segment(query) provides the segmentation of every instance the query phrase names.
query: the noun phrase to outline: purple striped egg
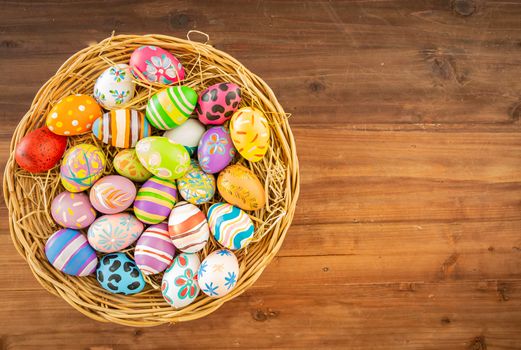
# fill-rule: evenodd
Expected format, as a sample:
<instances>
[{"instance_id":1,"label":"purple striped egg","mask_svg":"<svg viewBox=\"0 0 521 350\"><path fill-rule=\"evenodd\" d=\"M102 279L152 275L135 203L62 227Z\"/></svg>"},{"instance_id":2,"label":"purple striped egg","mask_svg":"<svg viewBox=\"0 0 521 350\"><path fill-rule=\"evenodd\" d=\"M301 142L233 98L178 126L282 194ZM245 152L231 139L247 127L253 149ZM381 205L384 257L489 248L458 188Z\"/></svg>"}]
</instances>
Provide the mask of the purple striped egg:
<instances>
[{"instance_id":1,"label":"purple striped egg","mask_svg":"<svg viewBox=\"0 0 521 350\"><path fill-rule=\"evenodd\" d=\"M54 233L47 241L45 247L45 254L50 263L57 269L67 274L77 276L86 276L95 272L98 261L95 251L89 244L85 236L77 230L71 229L61 229Z\"/></svg>"},{"instance_id":2,"label":"purple striped egg","mask_svg":"<svg viewBox=\"0 0 521 350\"><path fill-rule=\"evenodd\" d=\"M172 263L175 252L175 248L170 238L168 230L168 226L165 222L160 224L153 225L146 229L137 242L135 250L135 261L140 270L146 275L150 275L159 273L163 271Z\"/></svg>"},{"instance_id":3,"label":"purple striped egg","mask_svg":"<svg viewBox=\"0 0 521 350\"><path fill-rule=\"evenodd\" d=\"M134 212L137 218L142 222L146 224L157 224L163 222L169 215L177 200L177 190L175 181L170 181L154 176L146 181L138 192L134 204Z\"/></svg>"}]
</instances>

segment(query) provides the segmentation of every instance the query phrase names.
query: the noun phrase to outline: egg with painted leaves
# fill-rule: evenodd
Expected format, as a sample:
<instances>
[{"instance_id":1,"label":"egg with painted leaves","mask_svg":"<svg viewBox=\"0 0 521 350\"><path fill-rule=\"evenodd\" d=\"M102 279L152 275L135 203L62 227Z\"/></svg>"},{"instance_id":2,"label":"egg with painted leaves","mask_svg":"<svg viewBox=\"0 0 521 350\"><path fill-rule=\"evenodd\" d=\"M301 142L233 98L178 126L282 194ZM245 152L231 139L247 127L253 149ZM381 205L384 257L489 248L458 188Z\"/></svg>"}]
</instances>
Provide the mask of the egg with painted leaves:
<instances>
[{"instance_id":1,"label":"egg with painted leaves","mask_svg":"<svg viewBox=\"0 0 521 350\"><path fill-rule=\"evenodd\" d=\"M114 168L117 172L119 174L128 178L133 181L139 182L143 182L150 178L152 175L141 163L137 157L135 149L124 149L117 154L114 158L113 163Z\"/></svg>"},{"instance_id":2,"label":"egg with painted leaves","mask_svg":"<svg viewBox=\"0 0 521 350\"><path fill-rule=\"evenodd\" d=\"M198 101L196 109L199 120L204 124L209 125L221 125L232 117L233 113L238 109L241 101L241 90L237 84L224 82L210 86L199 95Z\"/></svg>"},{"instance_id":3,"label":"egg with painted leaves","mask_svg":"<svg viewBox=\"0 0 521 350\"><path fill-rule=\"evenodd\" d=\"M123 253L114 253L103 256L100 260L99 265L96 271L96 278L100 285L106 290L111 293L128 295L132 295L141 292L145 287L145 282L142 274L135 262Z\"/></svg>"},{"instance_id":4,"label":"egg with painted leaves","mask_svg":"<svg viewBox=\"0 0 521 350\"><path fill-rule=\"evenodd\" d=\"M133 182L125 177L117 175L109 175L98 180L92 187L90 191L90 201L95 209L104 214L113 214L121 212L128 208L133 202L136 196L136 188Z\"/></svg>"},{"instance_id":5,"label":"egg with painted leaves","mask_svg":"<svg viewBox=\"0 0 521 350\"><path fill-rule=\"evenodd\" d=\"M60 169L60 180L65 189L71 192L81 192L91 187L102 175L105 169L106 161L104 154L98 147L90 144L79 144L68 149L63 158Z\"/></svg>"},{"instance_id":6,"label":"egg with painted leaves","mask_svg":"<svg viewBox=\"0 0 521 350\"><path fill-rule=\"evenodd\" d=\"M93 248L100 252L109 253L118 251L126 248L136 241L143 231L144 227L143 223L138 220L135 216L129 213L120 213L114 214L104 215L96 219L88 229L88 241Z\"/></svg>"},{"instance_id":7,"label":"egg with painted leaves","mask_svg":"<svg viewBox=\"0 0 521 350\"><path fill-rule=\"evenodd\" d=\"M142 165L153 174L160 178L168 180L174 180L185 174L190 164L190 158L188 153L184 147L171 141L167 137L153 136L140 140L136 145L136 154Z\"/></svg>"},{"instance_id":8,"label":"egg with painted leaves","mask_svg":"<svg viewBox=\"0 0 521 350\"><path fill-rule=\"evenodd\" d=\"M79 94L76 94L65 97L57 102L47 115L46 124L50 131L59 135L70 136L84 134L91 131L93 122L102 115L102 110L95 99L91 96Z\"/></svg>"},{"instance_id":9,"label":"egg with painted leaves","mask_svg":"<svg viewBox=\"0 0 521 350\"><path fill-rule=\"evenodd\" d=\"M89 196L83 192L79 193L73 193L68 191L64 191L57 195L53 200L51 204L51 214L56 223L64 227L78 229L82 229L87 227L96 219L96 212L91 204L89 200Z\"/></svg>"},{"instance_id":10,"label":"egg with painted leaves","mask_svg":"<svg viewBox=\"0 0 521 350\"><path fill-rule=\"evenodd\" d=\"M235 155L235 150L228 129L222 126L218 126L208 129L202 136L198 146L198 162L203 171L212 174L219 172L232 162Z\"/></svg>"},{"instance_id":11,"label":"egg with painted leaves","mask_svg":"<svg viewBox=\"0 0 521 350\"><path fill-rule=\"evenodd\" d=\"M256 175L249 169L239 164L235 164L227 167L222 171L220 173L217 180L218 191L225 201L244 210L257 210L263 207L266 203L266 199L264 187Z\"/></svg>"},{"instance_id":12,"label":"egg with painted leaves","mask_svg":"<svg viewBox=\"0 0 521 350\"><path fill-rule=\"evenodd\" d=\"M164 299L173 307L177 309L185 307L192 303L196 298L200 291L198 283L198 270L200 266L200 260L197 254L180 253L174 260L170 267L165 272L162 279L161 289Z\"/></svg>"},{"instance_id":13,"label":"egg with painted leaves","mask_svg":"<svg viewBox=\"0 0 521 350\"><path fill-rule=\"evenodd\" d=\"M268 150L270 137L270 128L267 119L261 111L252 107L244 107L235 112L231 119L229 124L231 136L235 147L240 154L246 159L252 162L257 162L261 160Z\"/></svg>"},{"instance_id":14,"label":"egg with painted leaves","mask_svg":"<svg viewBox=\"0 0 521 350\"><path fill-rule=\"evenodd\" d=\"M236 287L240 272L238 261L234 253L226 249L222 249L213 252L206 257L201 264L198 271L198 283L203 293L212 298L219 298L224 296L231 292Z\"/></svg>"},{"instance_id":15,"label":"egg with painted leaves","mask_svg":"<svg viewBox=\"0 0 521 350\"><path fill-rule=\"evenodd\" d=\"M127 64L116 64L106 69L98 78L94 86L94 97L100 105L107 109L111 109L120 108L128 103L133 98L135 91L135 84L131 73L130 68Z\"/></svg>"}]
</instances>

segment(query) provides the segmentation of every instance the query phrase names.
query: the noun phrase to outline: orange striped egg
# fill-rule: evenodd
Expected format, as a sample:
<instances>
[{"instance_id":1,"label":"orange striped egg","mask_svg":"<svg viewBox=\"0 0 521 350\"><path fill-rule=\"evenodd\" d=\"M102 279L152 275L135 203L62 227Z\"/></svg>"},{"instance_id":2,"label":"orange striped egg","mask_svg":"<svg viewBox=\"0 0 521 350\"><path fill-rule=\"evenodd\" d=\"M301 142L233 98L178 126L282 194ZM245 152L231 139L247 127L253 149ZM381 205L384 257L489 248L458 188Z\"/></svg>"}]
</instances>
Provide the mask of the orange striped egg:
<instances>
[{"instance_id":1,"label":"orange striped egg","mask_svg":"<svg viewBox=\"0 0 521 350\"><path fill-rule=\"evenodd\" d=\"M170 215L168 223L170 236L176 248L186 253L194 253L203 249L207 242L209 237L209 227L204 213L196 206L187 202L179 202L173 209Z\"/></svg>"},{"instance_id":2,"label":"orange striped egg","mask_svg":"<svg viewBox=\"0 0 521 350\"><path fill-rule=\"evenodd\" d=\"M253 162L257 162L261 160L266 153L269 146L270 132L267 119L261 111L252 107L244 107L235 112L231 119L229 127L232 140L238 152L246 159Z\"/></svg>"},{"instance_id":3,"label":"orange striped egg","mask_svg":"<svg viewBox=\"0 0 521 350\"><path fill-rule=\"evenodd\" d=\"M160 224L153 225L145 230L137 242L134 256L136 264L145 275L157 274L165 270L172 263L175 252L175 248L170 238L168 230L168 226L165 222Z\"/></svg>"},{"instance_id":4,"label":"orange striped egg","mask_svg":"<svg viewBox=\"0 0 521 350\"><path fill-rule=\"evenodd\" d=\"M151 135L151 128L149 123L141 112L130 109L119 109L110 111L94 121L92 128L93 134L104 143L117 147L124 148L129 148L134 147L139 140Z\"/></svg>"},{"instance_id":5,"label":"orange striped egg","mask_svg":"<svg viewBox=\"0 0 521 350\"><path fill-rule=\"evenodd\" d=\"M47 116L46 123L47 127L55 134L68 136L84 134L90 131L94 121L102 115L102 110L94 98L87 95L76 94L68 96L60 100L51 110Z\"/></svg>"}]
</instances>

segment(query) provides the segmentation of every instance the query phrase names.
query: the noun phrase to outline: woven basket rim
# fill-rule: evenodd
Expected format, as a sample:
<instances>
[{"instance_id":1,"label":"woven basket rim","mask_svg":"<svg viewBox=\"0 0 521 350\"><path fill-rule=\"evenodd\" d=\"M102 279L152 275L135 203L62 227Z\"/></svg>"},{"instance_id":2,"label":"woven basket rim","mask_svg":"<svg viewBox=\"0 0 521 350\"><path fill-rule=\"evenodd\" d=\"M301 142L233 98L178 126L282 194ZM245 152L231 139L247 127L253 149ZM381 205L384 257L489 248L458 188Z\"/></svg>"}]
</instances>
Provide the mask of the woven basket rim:
<instances>
[{"instance_id":1,"label":"woven basket rim","mask_svg":"<svg viewBox=\"0 0 521 350\"><path fill-rule=\"evenodd\" d=\"M149 326L193 320L207 315L215 311L224 303L240 295L256 281L281 247L294 215L300 189L299 167L294 138L287 119L284 111L271 89L263 80L243 66L238 60L226 53L206 44L159 34L145 35L114 35L77 52L67 59L50 79L44 83L35 96L28 111L22 118L14 131L10 146L10 155L5 167L3 183L4 199L9 212L9 230L16 250L28 263L34 276L43 287L53 294L61 297L77 310L95 320L131 326ZM203 298L185 309L167 311L148 295L142 297L141 301L132 300L128 303L132 306L139 305L138 311L132 307L126 307L122 301L125 297L115 295L101 297L89 295L88 283L77 277L72 277L49 269L49 263L36 256L41 253L43 237L35 237L25 225L31 214L18 183L30 183L33 191L40 182L47 184L45 177L35 178L23 176L14 159L14 150L16 145L25 134L44 124L45 111L52 104L49 95L56 94L64 80L76 85L84 76L74 70L87 59L96 61L89 66L102 64L104 60L109 60L105 54L115 47L119 50L129 50L133 47L152 44L163 47L172 53L173 47L195 55L196 63L203 61L202 57L214 57L229 68L233 77L238 76L252 92L252 98L258 98L261 105L269 107L269 114L273 113L272 125L276 141L282 143L273 157L277 166L279 157L287 157L284 186L282 190L284 209L273 225L274 231L254 244L268 245L265 255L249 249L243 256L244 265L249 268L241 272L238 285L231 293L220 299ZM48 185L42 193L44 200L49 189ZM56 171L56 167L47 173L47 182L52 171ZM86 84L90 84L93 78L89 78ZM144 303L145 309L139 309ZM214 68L210 63L207 67Z\"/></svg>"}]
</instances>

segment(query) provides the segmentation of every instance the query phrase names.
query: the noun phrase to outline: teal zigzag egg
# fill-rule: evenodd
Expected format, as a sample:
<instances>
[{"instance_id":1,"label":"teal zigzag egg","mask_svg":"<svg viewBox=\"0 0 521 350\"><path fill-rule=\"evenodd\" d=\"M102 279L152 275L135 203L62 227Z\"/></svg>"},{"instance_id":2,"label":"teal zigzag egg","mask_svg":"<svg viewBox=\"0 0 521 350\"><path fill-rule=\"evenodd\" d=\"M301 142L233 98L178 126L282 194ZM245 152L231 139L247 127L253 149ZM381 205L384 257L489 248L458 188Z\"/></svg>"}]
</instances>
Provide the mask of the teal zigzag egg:
<instances>
[{"instance_id":1,"label":"teal zigzag egg","mask_svg":"<svg viewBox=\"0 0 521 350\"><path fill-rule=\"evenodd\" d=\"M248 245L252 240L254 233L254 226L252 221L246 213L240 209L227 203L216 203L211 206L208 211L208 221L210 229L215 239L223 246L229 249L234 250L240 249Z\"/></svg>"}]
</instances>

